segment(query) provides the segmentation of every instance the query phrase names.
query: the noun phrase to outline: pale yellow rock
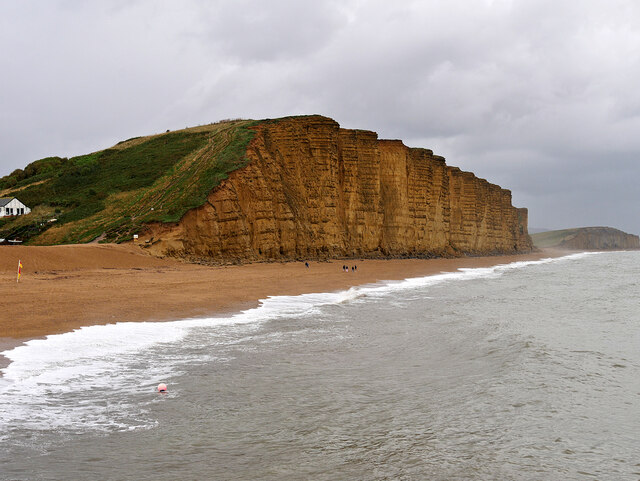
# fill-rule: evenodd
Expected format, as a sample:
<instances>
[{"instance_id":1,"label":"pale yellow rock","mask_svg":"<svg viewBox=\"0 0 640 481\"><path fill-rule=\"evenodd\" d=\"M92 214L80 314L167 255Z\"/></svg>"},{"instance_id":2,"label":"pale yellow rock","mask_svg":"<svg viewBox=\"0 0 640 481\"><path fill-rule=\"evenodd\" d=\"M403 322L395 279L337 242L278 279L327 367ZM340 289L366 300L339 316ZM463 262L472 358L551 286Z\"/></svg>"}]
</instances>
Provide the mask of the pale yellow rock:
<instances>
[{"instance_id":1,"label":"pale yellow rock","mask_svg":"<svg viewBox=\"0 0 640 481\"><path fill-rule=\"evenodd\" d=\"M511 192L446 164L443 158L435 155L430 150L408 148L399 140L378 140L376 132L341 129L336 121L322 116L310 116L263 122L255 126L256 134L246 151L250 162L245 168L235 171L210 194L206 204L187 213L177 225L151 226L145 235L154 253L203 258L218 262L349 257L416 256L440 256L529 252L533 246L527 232L527 210L512 207Z\"/></svg>"}]
</instances>

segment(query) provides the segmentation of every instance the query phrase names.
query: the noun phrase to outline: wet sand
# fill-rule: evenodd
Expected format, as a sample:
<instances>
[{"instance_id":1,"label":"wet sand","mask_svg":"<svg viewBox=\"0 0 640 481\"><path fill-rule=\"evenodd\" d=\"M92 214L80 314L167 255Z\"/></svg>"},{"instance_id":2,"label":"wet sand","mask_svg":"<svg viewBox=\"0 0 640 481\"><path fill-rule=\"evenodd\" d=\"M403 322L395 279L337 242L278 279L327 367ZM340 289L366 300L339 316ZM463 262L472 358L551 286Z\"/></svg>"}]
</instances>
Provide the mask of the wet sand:
<instances>
[{"instance_id":1,"label":"wet sand","mask_svg":"<svg viewBox=\"0 0 640 481\"><path fill-rule=\"evenodd\" d=\"M158 321L217 315L257 306L260 299L271 296L342 290L357 285L436 274L464 267L473 268L562 255L567 252L545 250L533 254L449 259L353 260L336 260L328 262L309 261L309 269L302 262L268 263L214 267L190 264L171 259L161 259L149 256L133 245L91 245L54 246L55 247L0 246L0 278L3 294L0 298L0 351L29 339L72 330L83 326L128 321ZM21 281L16 283L17 265L20 258L23 265ZM357 271L344 272L341 267L357 265Z\"/></svg>"}]
</instances>

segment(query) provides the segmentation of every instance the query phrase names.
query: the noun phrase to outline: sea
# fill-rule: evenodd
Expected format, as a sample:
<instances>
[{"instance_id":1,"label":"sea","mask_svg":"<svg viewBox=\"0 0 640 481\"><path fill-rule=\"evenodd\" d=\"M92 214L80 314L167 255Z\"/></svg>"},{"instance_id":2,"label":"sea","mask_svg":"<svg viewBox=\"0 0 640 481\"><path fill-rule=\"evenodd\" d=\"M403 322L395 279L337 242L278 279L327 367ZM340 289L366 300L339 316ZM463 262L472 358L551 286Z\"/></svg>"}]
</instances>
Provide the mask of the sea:
<instances>
[{"instance_id":1,"label":"sea","mask_svg":"<svg viewBox=\"0 0 640 481\"><path fill-rule=\"evenodd\" d=\"M583 253L362 286L343 291L264 299L259 307L224 317L157 323L123 323L89 327L32 341L2 353L11 361L0 377L0 480L636 480L640 478L640 251ZM166 382L169 392L158 393L155 386Z\"/></svg>"}]
</instances>

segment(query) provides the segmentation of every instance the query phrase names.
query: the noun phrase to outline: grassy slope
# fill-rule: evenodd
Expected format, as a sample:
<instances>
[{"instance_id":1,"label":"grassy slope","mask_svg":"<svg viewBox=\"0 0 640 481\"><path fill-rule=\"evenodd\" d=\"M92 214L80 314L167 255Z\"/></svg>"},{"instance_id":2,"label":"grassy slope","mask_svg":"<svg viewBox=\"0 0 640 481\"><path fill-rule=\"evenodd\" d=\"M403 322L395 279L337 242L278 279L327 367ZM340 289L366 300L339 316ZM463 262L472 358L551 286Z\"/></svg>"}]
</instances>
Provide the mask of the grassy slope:
<instances>
[{"instance_id":1,"label":"grassy slope","mask_svg":"<svg viewBox=\"0 0 640 481\"><path fill-rule=\"evenodd\" d=\"M571 237L577 233L579 229L575 229L557 230L531 234L530 235L533 241L535 247L541 248L554 247L559 245L563 241Z\"/></svg>"},{"instance_id":2,"label":"grassy slope","mask_svg":"<svg viewBox=\"0 0 640 481\"><path fill-rule=\"evenodd\" d=\"M52 244L88 242L102 235L106 241L129 240L147 221L176 222L190 209L202 205L208 194L229 172L246 165L246 147L254 132L248 128L256 122L250 121L226 122L148 137L130 139L106 150L69 159L53 157L34 162L22 170L0 179L1 196L18 198L34 210L31 215L0 221L0 237L22 238L33 244ZM54 223L46 222L53 217L59 219Z\"/></svg>"}]
</instances>

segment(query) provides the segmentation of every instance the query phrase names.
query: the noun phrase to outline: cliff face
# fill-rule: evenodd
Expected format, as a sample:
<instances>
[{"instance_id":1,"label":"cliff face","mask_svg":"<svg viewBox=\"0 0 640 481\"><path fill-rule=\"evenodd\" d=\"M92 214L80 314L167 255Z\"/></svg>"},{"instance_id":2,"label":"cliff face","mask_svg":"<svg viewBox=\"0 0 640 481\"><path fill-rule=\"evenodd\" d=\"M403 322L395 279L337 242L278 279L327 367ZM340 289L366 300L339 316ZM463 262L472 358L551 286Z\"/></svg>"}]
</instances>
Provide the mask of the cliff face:
<instances>
[{"instance_id":1,"label":"cliff face","mask_svg":"<svg viewBox=\"0 0 640 481\"><path fill-rule=\"evenodd\" d=\"M559 247L576 250L604 250L627 249L636 249L640 248L640 238L635 235L626 233L616 229L605 227L590 227L578 229L559 244Z\"/></svg>"},{"instance_id":2,"label":"cliff face","mask_svg":"<svg viewBox=\"0 0 640 481\"><path fill-rule=\"evenodd\" d=\"M483 254L525 252L533 248L527 232L527 210L512 207L510 192L468 173L446 165L444 159L425 149L410 149L399 141L379 140L375 132L341 129L335 121L318 115L261 122L255 127L256 133L248 148L249 165L234 172L211 193L206 204L188 212L176 226L156 225L145 235L155 252L208 258L218 261L315 258L353 256L369 257L453 255L457 253Z\"/></svg>"}]
</instances>

